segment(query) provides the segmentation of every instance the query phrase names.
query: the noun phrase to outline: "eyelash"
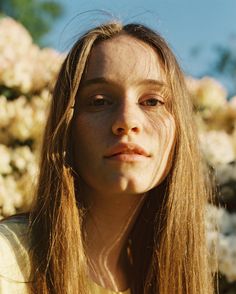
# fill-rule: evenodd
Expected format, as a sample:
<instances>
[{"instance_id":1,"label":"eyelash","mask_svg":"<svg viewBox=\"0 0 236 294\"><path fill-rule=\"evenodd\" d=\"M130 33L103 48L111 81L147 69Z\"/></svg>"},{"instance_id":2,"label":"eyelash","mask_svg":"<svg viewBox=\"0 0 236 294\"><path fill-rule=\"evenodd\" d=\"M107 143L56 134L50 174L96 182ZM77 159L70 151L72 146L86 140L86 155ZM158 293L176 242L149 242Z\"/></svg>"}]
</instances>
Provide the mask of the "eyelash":
<instances>
[{"instance_id":1,"label":"eyelash","mask_svg":"<svg viewBox=\"0 0 236 294\"><path fill-rule=\"evenodd\" d=\"M153 106L158 106L159 105L160 106L164 104L164 102L154 97L149 98L140 103L142 104L142 105L146 103L144 102L150 102L150 101L154 102L155 105L145 105L143 106L155 107Z\"/></svg>"},{"instance_id":2,"label":"eyelash","mask_svg":"<svg viewBox=\"0 0 236 294\"><path fill-rule=\"evenodd\" d=\"M89 103L90 106L96 107L108 105L112 105L113 103L107 96L103 95L99 95L99 96L100 97L96 96L91 97L91 99ZM154 97L150 97L140 102L139 103L143 106L151 107L160 106L164 104L164 102L163 101L159 99ZM146 105L145 106L146 102L150 102L150 100L152 105ZM101 105L100 102L103 102ZM99 102L98 103L98 104L95 103ZM154 101L154 105L153 103ZM104 103L105 102L107 103Z\"/></svg>"},{"instance_id":3,"label":"eyelash","mask_svg":"<svg viewBox=\"0 0 236 294\"><path fill-rule=\"evenodd\" d=\"M106 100L107 104L107 105L111 105L112 103L108 98L106 99L105 100L106 96L104 95L99 95L99 99L98 96L95 96L91 97L91 101L89 103L90 106L104 106L104 104L100 105L102 104L95 105L95 102L102 102L100 101L105 102Z\"/></svg>"}]
</instances>

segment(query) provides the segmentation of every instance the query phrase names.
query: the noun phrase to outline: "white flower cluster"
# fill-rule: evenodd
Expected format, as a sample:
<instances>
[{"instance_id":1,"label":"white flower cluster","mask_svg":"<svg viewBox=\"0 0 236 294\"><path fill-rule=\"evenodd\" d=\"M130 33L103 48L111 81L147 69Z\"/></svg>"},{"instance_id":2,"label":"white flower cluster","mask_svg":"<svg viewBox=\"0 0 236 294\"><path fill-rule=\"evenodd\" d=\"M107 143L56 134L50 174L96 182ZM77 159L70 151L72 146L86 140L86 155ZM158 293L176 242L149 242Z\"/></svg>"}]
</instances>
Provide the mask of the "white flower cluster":
<instances>
[{"instance_id":1,"label":"white flower cluster","mask_svg":"<svg viewBox=\"0 0 236 294\"><path fill-rule=\"evenodd\" d=\"M1 153L0 162L0 217L7 216L15 213L17 208L18 209L24 210L28 208L31 202L32 198L31 194L34 188L34 184L37 174L38 167L37 160L35 155L28 146L23 146L17 147L13 149L0 144L0 155Z\"/></svg>"},{"instance_id":2,"label":"white flower cluster","mask_svg":"<svg viewBox=\"0 0 236 294\"><path fill-rule=\"evenodd\" d=\"M199 80L189 77L186 78L186 83L194 104L196 112L196 118L199 130L199 137L203 153L211 166L216 167L222 164L228 164L236 159L236 105L234 96L230 101L227 101L227 92L219 82L209 77L205 77Z\"/></svg>"},{"instance_id":3,"label":"white flower cluster","mask_svg":"<svg viewBox=\"0 0 236 294\"><path fill-rule=\"evenodd\" d=\"M229 282L232 282L236 280L236 214L230 214L224 209L209 205L207 209L206 218L207 235L207 239L210 253L209 257L211 262L214 262L211 259L211 253L215 251L217 256L218 260L219 271L224 274ZM213 263L211 268L215 269L215 263Z\"/></svg>"},{"instance_id":4,"label":"white flower cluster","mask_svg":"<svg viewBox=\"0 0 236 294\"><path fill-rule=\"evenodd\" d=\"M195 79L191 77L187 77L186 80L187 85L190 92L193 98L194 104L204 112L204 115L210 115L211 112L219 109L223 107L227 104L227 92L225 88L217 81L214 79L209 77L205 77L199 80Z\"/></svg>"},{"instance_id":5,"label":"white flower cluster","mask_svg":"<svg viewBox=\"0 0 236 294\"><path fill-rule=\"evenodd\" d=\"M207 132L199 132L200 145L203 151L203 153L206 159L210 164L212 166L218 166L222 164L227 164L234 161L235 159L235 154L231 138L231 136L224 131L221 131L211 130Z\"/></svg>"},{"instance_id":6,"label":"white flower cluster","mask_svg":"<svg viewBox=\"0 0 236 294\"><path fill-rule=\"evenodd\" d=\"M232 201L229 203L236 203L232 198L236 198L236 190L235 192L236 182L235 166L236 158L236 98L234 97L229 101L227 101L227 93L220 83L211 78L205 77L199 80L187 77L186 82L195 107L196 119L198 125L200 145L204 156L210 166L214 168L218 184L223 186L221 190L225 199ZM212 269L217 270L214 258L211 258L215 252L218 258L219 271L224 274L229 282L236 281L236 213L229 213L224 209L209 205L207 210L206 217L207 236L209 249L209 258Z\"/></svg>"},{"instance_id":7,"label":"white flower cluster","mask_svg":"<svg viewBox=\"0 0 236 294\"><path fill-rule=\"evenodd\" d=\"M7 145L11 144L12 141L17 140L23 142L29 139L34 140L38 140L41 136L47 113L46 112L47 106L51 97L49 92L46 88L38 95L31 95L30 101L25 95L21 95L14 100L10 101L4 96L0 94L0 131L0 142Z\"/></svg>"},{"instance_id":8,"label":"white flower cluster","mask_svg":"<svg viewBox=\"0 0 236 294\"><path fill-rule=\"evenodd\" d=\"M34 92L40 90L45 87L52 86L53 78L57 74L61 60L61 55L55 50L47 48L42 50L32 42L32 39L27 30L21 25L12 19L10 18L1 18L0 21L0 84L11 88L15 88L24 93Z\"/></svg>"},{"instance_id":9,"label":"white flower cluster","mask_svg":"<svg viewBox=\"0 0 236 294\"><path fill-rule=\"evenodd\" d=\"M31 203L38 169L38 152L44 126L46 119L49 102L51 98L51 90L64 56L50 48L40 49L37 45L33 44L31 36L23 26L10 18L1 18L0 21L0 155L0 218L13 214L19 211L27 210Z\"/></svg>"}]
</instances>

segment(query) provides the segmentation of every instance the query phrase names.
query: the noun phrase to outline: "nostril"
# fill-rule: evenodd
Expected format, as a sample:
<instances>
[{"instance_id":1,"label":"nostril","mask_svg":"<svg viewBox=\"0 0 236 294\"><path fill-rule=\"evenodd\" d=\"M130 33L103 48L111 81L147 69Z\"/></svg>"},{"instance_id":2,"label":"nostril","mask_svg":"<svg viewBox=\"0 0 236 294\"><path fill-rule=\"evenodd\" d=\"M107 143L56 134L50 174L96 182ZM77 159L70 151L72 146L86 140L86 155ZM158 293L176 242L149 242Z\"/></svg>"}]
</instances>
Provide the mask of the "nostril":
<instances>
[{"instance_id":1,"label":"nostril","mask_svg":"<svg viewBox=\"0 0 236 294\"><path fill-rule=\"evenodd\" d=\"M138 127L133 127L132 129L134 132L138 132Z\"/></svg>"},{"instance_id":2,"label":"nostril","mask_svg":"<svg viewBox=\"0 0 236 294\"><path fill-rule=\"evenodd\" d=\"M117 129L116 127L115 133L118 134L122 134L126 133L128 134L131 130L131 132L135 132L135 133L139 131L139 128L137 127L129 128L125 129L127 128L118 127Z\"/></svg>"},{"instance_id":3,"label":"nostril","mask_svg":"<svg viewBox=\"0 0 236 294\"><path fill-rule=\"evenodd\" d=\"M124 132L124 128L119 127L118 129L117 127L117 132L119 133L123 133Z\"/></svg>"},{"instance_id":4,"label":"nostril","mask_svg":"<svg viewBox=\"0 0 236 294\"><path fill-rule=\"evenodd\" d=\"M139 122L135 121L129 121L129 122L122 120L118 121L115 121L113 125L112 126L112 132L117 135L122 135L127 134L132 132L135 133L139 133L141 129L141 126Z\"/></svg>"}]
</instances>

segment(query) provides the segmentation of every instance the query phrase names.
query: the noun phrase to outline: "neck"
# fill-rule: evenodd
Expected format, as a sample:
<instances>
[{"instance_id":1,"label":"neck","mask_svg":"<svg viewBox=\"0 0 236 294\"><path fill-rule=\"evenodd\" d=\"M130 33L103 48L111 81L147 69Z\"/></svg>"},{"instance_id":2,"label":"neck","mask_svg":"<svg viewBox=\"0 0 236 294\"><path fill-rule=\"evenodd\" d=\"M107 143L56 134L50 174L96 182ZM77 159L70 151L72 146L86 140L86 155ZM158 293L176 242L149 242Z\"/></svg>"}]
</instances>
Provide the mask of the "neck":
<instances>
[{"instance_id":1,"label":"neck","mask_svg":"<svg viewBox=\"0 0 236 294\"><path fill-rule=\"evenodd\" d=\"M128 270L127 246L126 246L129 234L138 215L145 198L145 194L139 195L106 195L98 193L86 193L86 199L88 199L88 211L85 218L84 224L85 236L86 252L88 257L90 272L92 279L103 287L112 289L116 291L128 289Z\"/></svg>"}]
</instances>

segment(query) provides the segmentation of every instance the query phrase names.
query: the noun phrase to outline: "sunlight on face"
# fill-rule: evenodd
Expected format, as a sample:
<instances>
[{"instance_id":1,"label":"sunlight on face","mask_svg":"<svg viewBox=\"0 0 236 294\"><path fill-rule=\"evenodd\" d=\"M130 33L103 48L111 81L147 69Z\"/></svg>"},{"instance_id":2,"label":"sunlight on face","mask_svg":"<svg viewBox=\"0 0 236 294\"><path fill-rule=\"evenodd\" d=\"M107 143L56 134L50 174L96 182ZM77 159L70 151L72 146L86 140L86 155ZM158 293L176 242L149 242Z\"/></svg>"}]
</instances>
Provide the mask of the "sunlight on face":
<instances>
[{"instance_id":1,"label":"sunlight on face","mask_svg":"<svg viewBox=\"0 0 236 294\"><path fill-rule=\"evenodd\" d=\"M73 127L73 153L76 169L87 189L103 193L118 194L122 193L133 194L143 193L158 185L167 174L171 165L171 160L175 139L175 120L168 110L166 93L168 89L159 59L155 51L150 46L127 35L121 34L111 39L104 41L94 47L89 58L88 66L81 83L76 103L76 109Z\"/></svg>"}]
</instances>

